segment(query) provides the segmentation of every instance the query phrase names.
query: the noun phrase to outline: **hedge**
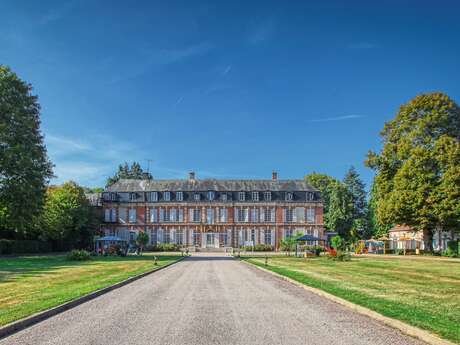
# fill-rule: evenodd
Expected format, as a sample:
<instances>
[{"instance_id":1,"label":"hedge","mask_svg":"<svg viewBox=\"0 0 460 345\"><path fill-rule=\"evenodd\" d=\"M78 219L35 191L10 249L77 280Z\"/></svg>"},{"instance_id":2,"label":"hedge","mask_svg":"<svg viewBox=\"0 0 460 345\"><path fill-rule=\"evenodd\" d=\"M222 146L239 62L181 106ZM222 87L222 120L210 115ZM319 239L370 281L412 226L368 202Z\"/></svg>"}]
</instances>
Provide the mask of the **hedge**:
<instances>
[{"instance_id":1,"label":"hedge","mask_svg":"<svg viewBox=\"0 0 460 345\"><path fill-rule=\"evenodd\" d=\"M44 253L52 251L52 247L51 243L35 240L16 240L0 239L0 255L11 254L39 253Z\"/></svg>"}]
</instances>

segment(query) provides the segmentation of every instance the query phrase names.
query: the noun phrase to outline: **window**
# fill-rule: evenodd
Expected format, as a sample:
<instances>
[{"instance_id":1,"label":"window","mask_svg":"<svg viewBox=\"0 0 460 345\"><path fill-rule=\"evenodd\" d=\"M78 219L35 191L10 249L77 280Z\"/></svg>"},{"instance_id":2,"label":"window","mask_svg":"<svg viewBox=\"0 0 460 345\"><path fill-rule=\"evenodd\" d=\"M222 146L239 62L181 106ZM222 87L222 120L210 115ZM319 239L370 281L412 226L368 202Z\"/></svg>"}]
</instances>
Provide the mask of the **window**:
<instances>
[{"instance_id":1,"label":"window","mask_svg":"<svg viewBox=\"0 0 460 345\"><path fill-rule=\"evenodd\" d=\"M285 200L288 201L292 201L293 199L293 193L287 192L285 195Z\"/></svg>"},{"instance_id":2,"label":"window","mask_svg":"<svg viewBox=\"0 0 460 345\"><path fill-rule=\"evenodd\" d=\"M251 210L251 222L256 223L259 221L259 209L255 208L254 208L252 209Z\"/></svg>"},{"instance_id":3,"label":"window","mask_svg":"<svg viewBox=\"0 0 460 345\"><path fill-rule=\"evenodd\" d=\"M307 212L306 219L308 223L315 223L315 209L313 208L307 208Z\"/></svg>"},{"instance_id":4,"label":"window","mask_svg":"<svg viewBox=\"0 0 460 345\"><path fill-rule=\"evenodd\" d=\"M284 234L285 236L284 237L285 239L289 238L293 236L293 232L292 229L285 229Z\"/></svg>"},{"instance_id":5,"label":"window","mask_svg":"<svg viewBox=\"0 0 460 345\"><path fill-rule=\"evenodd\" d=\"M237 221L240 222L249 222L249 209L247 208L238 208L237 210L236 208L237 214Z\"/></svg>"},{"instance_id":6,"label":"window","mask_svg":"<svg viewBox=\"0 0 460 345\"><path fill-rule=\"evenodd\" d=\"M195 193L194 195L194 199L195 201L199 201L200 199L200 194L199 193Z\"/></svg>"},{"instance_id":7,"label":"window","mask_svg":"<svg viewBox=\"0 0 460 345\"><path fill-rule=\"evenodd\" d=\"M214 201L214 192L212 191L208 191L207 196L208 200L212 201L213 199Z\"/></svg>"},{"instance_id":8,"label":"window","mask_svg":"<svg viewBox=\"0 0 460 345\"><path fill-rule=\"evenodd\" d=\"M128 219L127 218L127 209L123 207L120 207L119 210L119 223L127 223Z\"/></svg>"},{"instance_id":9,"label":"window","mask_svg":"<svg viewBox=\"0 0 460 345\"><path fill-rule=\"evenodd\" d=\"M184 192L180 191L176 193L176 200L179 201L183 201L183 193Z\"/></svg>"},{"instance_id":10,"label":"window","mask_svg":"<svg viewBox=\"0 0 460 345\"><path fill-rule=\"evenodd\" d=\"M165 201L170 201L171 196L169 191L165 191L163 196Z\"/></svg>"},{"instance_id":11,"label":"window","mask_svg":"<svg viewBox=\"0 0 460 345\"><path fill-rule=\"evenodd\" d=\"M294 217L293 221L299 223L304 223L305 221L305 208L303 207L297 207L294 209L294 213L293 217Z\"/></svg>"},{"instance_id":12,"label":"window","mask_svg":"<svg viewBox=\"0 0 460 345\"><path fill-rule=\"evenodd\" d=\"M314 193L312 192L306 192L306 200L309 201L313 201L315 197Z\"/></svg>"},{"instance_id":13,"label":"window","mask_svg":"<svg viewBox=\"0 0 460 345\"><path fill-rule=\"evenodd\" d=\"M293 220L293 209L285 209L285 222L292 222Z\"/></svg>"},{"instance_id":14,"label":"window","mask_svg":"<svg viewBox=\"0 0 460 345\"><path fill-rule=\"evenodd\" d=\"M251 240L254 246L256 243L256 231L257 230L253 229L251 231Z\"/></svg>"},{"instance_id":15,"label":"window","mask_svg":"<svg viewBox=\"0 0 460 345\"><path fill-rule=\"evenodd\" d=\"M264 197L265 201L271 201L271 192L268 191L264 193Z\"/></svg>"},{"instance_id":16,"label":"window","mask_svg":"<svg viewBox=\"0 0 460 345\"><path fill-rule=\"evenodd\" d=\"M136 193L129 193L129 199L130 201L134 201L138 198L137 197Z\"/></svg>"},{"instance_id":17,"label":"window","mask_svg":"<svg viewBox=\"0 0 460 345\"><path fill-rule=\"evenodd\" d=\"M157 231L156 229L152 229L151 231L150 229L150 244L155 245L156 245L158 240L157 237Z\"/></svg>"},{"instance_id":18,"label":"window","mask_svg":"<svg viewBox=\"0 0 460 345\"><path fill-rule=\"evenodd\" d=\"M266 229L264 232L264 243L267 244L271 244L272 241L271 230Z\"/></svg>"},{"instance_id":19,"label":"window","mask_svg":"<svg viewBox=\"0 0 460 345\"><path fill-rule=\"evenodd\" d=\"M200 209L190 209L189 212L190 212L189 216L191 222L200 222L201 220L201 214Z\"/></svg>"},{"instance_id":20,"label":"window","mask_svg":"<svg viewBox=\"0 0 460 345\"><path fill-rule=\"evenodd\" d=\"M176 244L180 245L184 244L184 235L183 230L177 230L176 233L175 240Z\"/></svg>"},{"instance_id":21,"label":"window","mask_svg":"<svg viewBox=\"0 0 460 345\"><path fill-rule=\"evenodd\" d=\"M163 237L163 243L168 244L170 243L171 235L170 237L170 232L166 230L165 232L164 230Z\"/></svg>"},{"instance_id":22,"label":"window","mask_svg":"<svg viewBox=\"0 0 460 345\"><path fill-rule=\"evenodd\" d=\"M158 222L158 212L157 208L151 208L150 211L150 222L154 223Z\"/></svg>"},{"instance_id":23,"label":"window","mask_svg":"<svg viewBox=\"0 0 460 345\"><path fill-rule=\"evenodd\" d=\"M116 222L116 209L114 208L112 208L110 214L111 212L111 219L110 217L111 222Z\"/></svg>"},{"instance_id":24,"label":"window","mask_svg":"<svg viewBox=\"0 0 460 345\"><path fill-rule=\"evenodd\" d=\"M178 222L184 222L184 211L182 208L178 210Z\"/></svg>"},{"instance_id":25,"label":"window","mask_svg":"<svg viewBox=\"0 0 460 345\"><path fill-rule=\"evenodd\" d=\"M239 191L238 196L239 201L244 201L245 199L245 192L240 192Z\"/></svg>"},{"instance_id":26,"label":"window","mask_svg":"<svg viewBox=\"0 0 460 345\"><path fill-rule=\"evenodd\" d=\"M113 201L115 201L117 197L117 194L115 193L110 193L110 199Z\"/></svg>"},{"instance_id":27,"label":"window","mask_svg":"<svg viewBox=\"0 0 460 345\"><path fill-rule=\"evenodd\" d=\"M135 208L131 208L130 210L129 208L129 223L136 223L136 210Z\"/></svg>"},{"instance_id":28,"label":"window","mask_svg":"<svg viewBox=\"0 0 460 345\"><path fill-rule=\"evenodd\" d=\"M227 195L228 194L224 193L222 194L221 195L221 200L223 201L227 201Z\"/></svg>"},{"instance_id":29,"label":"window","mask_svg":"<svg viewBox=\"0 0 460 345\"><path fill-rule=\"evenodd\" d=\"M177 220L176 216L177 214L176 210L177 209L174 208L170 209L169 220L171 222L176 222Z\"/></svg>"},{"instance_id":30,"label":"window","mask_svg":"<svg viewBox=\"0 0 460 345\"><path fill-rule=\"evenodd\" d=\"M111 220L110 216L111 210L112 209L105 209L104 213L105 211L104 221L106 222L110 222Z\"/></svg>"},{"instance_id":31,"label":"window","mask_svg":"<svg viewBox=\"0 0 460 345\"><path fill-rule=\"evenodd\" d=\"M214 222L214 209L210 208L209 207L206 211L206 222L209 224L213 224Z\"/></svg>"},{"instance_id":32,"label":"window","mask_svg":"<svg viewBox=\"0 0 460 345\"><path fill-rule=\"evenodd\" d=\"M259 201L259 192L252 192L252 200L255 201Z\"/></svg>"},{"instance_id":33,"label":"window","mask_svg":"<svg viewBox=\"0 0 460 345\"><path fill-rule=\"evenodd\" d=\"M275 220L275 209L273 208L265 208L267 209L263 209L264 213L264 221L267 222L274 222Z\"/></svg>"},{"instance_id":34,"label":"window","mask_svg":"<svg viewBox=\"0 0 460 345\"><path fill-rule=\"evenodd\" d=\"M200 245L200 236L201 236L200 232L198 232L194 231L193 234L193 245L196 246Z\"/></svg>"},{"instance_id":35,"label":"window","mask_svg":"<svg viewBox=\"0 0 460 345\"><path fill-rule=\"evenodd\" d=\"M150 192L150 201L155 202L159 201L158 200L158 192Z\"/></svg>"},{"instance_id":36,"label":"window","mask_svg":"<svg viewBox=\"0 0 460 345\"><path fill-rule=\"evenodd\" d=\"M160 208L159 211L159 220L160 222L164 222L165 220L165 212L164 208Z\"/></svg>"},{"instance_id":37,"label":"window","mask_svg":"<svg viewBox=\"0 0 460 345\"><path fill-rule=\"evenodd\" d=\"M228 209L226 208L220 208L219 211L219 222L224 223L226 223L228 218Z\"/></svg>"}]
</instances>

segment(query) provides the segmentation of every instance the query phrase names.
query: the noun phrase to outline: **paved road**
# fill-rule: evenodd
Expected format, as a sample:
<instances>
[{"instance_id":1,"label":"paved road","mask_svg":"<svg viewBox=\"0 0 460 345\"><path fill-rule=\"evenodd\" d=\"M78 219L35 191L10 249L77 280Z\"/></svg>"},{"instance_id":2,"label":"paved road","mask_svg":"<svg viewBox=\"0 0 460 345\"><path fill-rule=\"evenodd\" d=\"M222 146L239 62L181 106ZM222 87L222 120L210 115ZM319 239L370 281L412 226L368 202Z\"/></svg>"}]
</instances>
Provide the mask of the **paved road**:
<instances>
[{"instance_id":1,"label":"paved road","mask_svg":"<svg viewBox=\"0 0 460 345\"><path fill-rule=\"evenodd\" d=\"M146 277L42 322L2 340L0 344L29 345L52 344L60 345L83 344L107 345L128 344L188 344L239 344L243 345L256 344L393 344L423 344L366 317L356 314L345 308L228 257L196 256Z\"/></svg>"}]
</instances>

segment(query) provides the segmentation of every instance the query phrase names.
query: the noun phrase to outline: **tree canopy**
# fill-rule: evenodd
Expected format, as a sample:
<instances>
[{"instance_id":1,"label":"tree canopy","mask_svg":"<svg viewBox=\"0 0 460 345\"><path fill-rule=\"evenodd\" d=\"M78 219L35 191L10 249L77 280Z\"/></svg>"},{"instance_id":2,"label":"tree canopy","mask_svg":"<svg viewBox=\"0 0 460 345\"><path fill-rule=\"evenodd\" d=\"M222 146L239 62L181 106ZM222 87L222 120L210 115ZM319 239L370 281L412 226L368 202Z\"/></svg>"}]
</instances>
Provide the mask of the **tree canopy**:
<instances>
[{"instance_id":1,"label":"tree canopy","mask_svg":"<svg viewBox=\"0 0 460 345\"><path fill-rule=\"evenodd\" d=\"M44 202L46 187L52 175L52 165L48 158L40 127L40 106L36 96L32 94L32 87L21 79L7 67L0 65L0 229L4 237L30 237L33 226L34 220L40 213Z\"/></svg>"},{"instance_id":2,"label":"tree canopy","mask_svg":"<svg viewBox=\"0 0 460 345\"><path fill-rule=\"evenodd\" d=\"M117 171L114 176L108 178L106 184L108 186L116 182L121 179L152 179L151 174L143 171L143 170L138 162L133 162L130 167L126 161L124 164L120 164Z\"/></svg>"},{"instance_id":3,"label":"tree canopy","mask_svg":"<svg viewBox=\"0 0 460 345\"><path fill-rule=\"evenodd\" d=\"M366 164L376 171L375 181L376 211L378 221L382 224L405 224L424 231L426 249L431 250L431 236L434 229L440 227L447 229L459 229L460 215L460 166L459 162L460 120L460 110L456 103L443 93L421 94L402 106L394 119L386 123L382 132L383 147L380 153L369 152Z\"/></svg>"}]
</instances>

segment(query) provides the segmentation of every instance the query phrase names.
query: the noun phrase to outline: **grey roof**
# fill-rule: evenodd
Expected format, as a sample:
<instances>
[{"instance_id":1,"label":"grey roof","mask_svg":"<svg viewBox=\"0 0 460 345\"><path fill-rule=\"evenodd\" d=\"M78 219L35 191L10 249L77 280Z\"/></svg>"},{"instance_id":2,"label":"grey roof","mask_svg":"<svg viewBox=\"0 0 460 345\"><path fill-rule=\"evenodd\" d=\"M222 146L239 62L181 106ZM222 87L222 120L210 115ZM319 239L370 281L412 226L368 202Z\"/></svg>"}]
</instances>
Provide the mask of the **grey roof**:
<instances>
[{"instance_id":1,"label":"grey roof","mask_svg":"<svg viewBox=\"0 0 460 345\"><path fill-rule=\"evenodd\" d=\"M211 179L201 179L191 180L187 179L165 180L148 180L122 179L107 187L105 191L112 192L130 192L153 191L234 191L318 191L303 180L233 180Z\"/></svg>"}]
</instances>

